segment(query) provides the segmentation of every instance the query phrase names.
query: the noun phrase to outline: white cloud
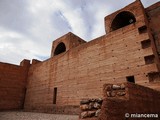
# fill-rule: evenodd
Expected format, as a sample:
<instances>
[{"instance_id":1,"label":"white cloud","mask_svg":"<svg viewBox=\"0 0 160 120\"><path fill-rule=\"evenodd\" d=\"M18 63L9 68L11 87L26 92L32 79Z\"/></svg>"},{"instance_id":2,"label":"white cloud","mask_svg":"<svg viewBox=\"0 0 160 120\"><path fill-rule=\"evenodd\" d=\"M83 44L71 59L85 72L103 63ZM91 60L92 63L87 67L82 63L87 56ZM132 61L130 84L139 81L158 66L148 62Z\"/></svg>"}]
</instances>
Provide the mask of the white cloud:
<instances>
[{"instance_id":1,"label":"white cloud","mask_svg":"<svg viewBox=\"0 0 160 120\"><path fill-rule=\"evenodd\" d=\"M0 61L13 63L18 64L23 59L39 59L43 60L50 56L50 53L52 41L59 37L68 32L72 32L84 39L88 41L95 38L105 34L104 23L104 17L113 12L125 6L134 1L135 0L125 0L116 2L112 0L52 0L28 0L24 1L20 0L15 0L14 3L9 0L0 0L0 17L1 15L0 24ZM144 5L147 6L159 0L143 0Z\"/></svg>"},{"instance_id":2,"label":"white cloud","mask_svg":"<svg viewBox=\"0 0 160 120\"><path fill-rule=\"evenodd\" d=\"M0 39L1 39L0 50L1 55L0 56L0 60L4 62L12 62L18 64L22 59L26 58L28 59L37 58L37 56L36 55L40 53L38 52L42 52L41 51L36 50L33 41L28 38L22 34L12 31L10 31L0 28L0 34L1 32Z\"/></svg>"}]
</instances>

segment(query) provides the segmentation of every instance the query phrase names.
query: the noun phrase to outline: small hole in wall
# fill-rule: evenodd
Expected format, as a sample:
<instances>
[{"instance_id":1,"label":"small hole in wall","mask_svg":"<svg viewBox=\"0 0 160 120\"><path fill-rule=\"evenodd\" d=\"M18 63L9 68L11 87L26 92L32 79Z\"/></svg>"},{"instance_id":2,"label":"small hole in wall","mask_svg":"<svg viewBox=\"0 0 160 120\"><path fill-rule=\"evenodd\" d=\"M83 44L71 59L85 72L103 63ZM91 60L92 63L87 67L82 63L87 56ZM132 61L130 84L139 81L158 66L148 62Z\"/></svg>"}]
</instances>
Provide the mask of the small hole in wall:
<instances>
[{"instance_id":1,"label":"small hole in wall","mask_svg":"<svg viewBox=\"0 0 160 120\"><path fill-rule=\"evenodd\" d=\"M159 81L160 75L160 73L156 72L152 73L148 73L148 77L150 82L157 81Z\"/></svg>"},{"instance_id":2,"label":"small hole in wall","mask_svg":"<svg viewBox=\"0 0 160 120\"><path fill-rule=\"evenodd\" d=\"M142 49L143 49L147 48L151 46L151 40L149 39L147 40L145 40L141 42Z\"/></svg>"},{"instance_id":3,"label":"small hole in wall","mask_svg":"<svg viewBox=\"0 0 160 120\"><path fill-rule=\"evenodd\" d=\"M134 76L127 76L126 78L128 82L130 82L135 83L135 79Z\"/></svg>"},{"instance_id":4,"label":"small hole in wall","mask_svg":"<svg viewBox=\"0 0 160 120\"><path fill-rule=\"evenodd\" d=\"M155 56L153 55L148 55L150 56L145 56L144 58L146 66L148 64L150 64L154 63Z\"/></svg>"},{"instance_id":5,"label":"small hole in wall","mask_svg":"<svg viewBox=\"0 0 160 120\"><path fill-rule=\"evenodd\" d=\"M147 32L147 26L145 25L143 26L138 28L139 34L142 34Z\"/></svg>"}]
</instances>

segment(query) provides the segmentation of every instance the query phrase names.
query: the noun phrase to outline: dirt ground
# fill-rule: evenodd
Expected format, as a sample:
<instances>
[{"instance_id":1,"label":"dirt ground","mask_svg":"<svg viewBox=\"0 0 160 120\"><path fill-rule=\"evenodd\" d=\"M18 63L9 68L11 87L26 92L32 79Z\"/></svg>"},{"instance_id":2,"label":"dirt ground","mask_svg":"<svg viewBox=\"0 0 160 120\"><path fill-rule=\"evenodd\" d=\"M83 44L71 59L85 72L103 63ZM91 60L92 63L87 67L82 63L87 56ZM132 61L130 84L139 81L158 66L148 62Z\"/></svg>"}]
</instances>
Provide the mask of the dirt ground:
<instances>
[{"instance_id":1,"label":"dirt ground","mask_svg":"<svg viewBox=\"0 0 160 120\"><path fill-rule=\"evenodd\" d=\"M13 111L15 112L0 112L0 120L78 120L78 116L76 115L69 115L53 114L39 113L25 112Z\"/></svg>"}]
</instances>

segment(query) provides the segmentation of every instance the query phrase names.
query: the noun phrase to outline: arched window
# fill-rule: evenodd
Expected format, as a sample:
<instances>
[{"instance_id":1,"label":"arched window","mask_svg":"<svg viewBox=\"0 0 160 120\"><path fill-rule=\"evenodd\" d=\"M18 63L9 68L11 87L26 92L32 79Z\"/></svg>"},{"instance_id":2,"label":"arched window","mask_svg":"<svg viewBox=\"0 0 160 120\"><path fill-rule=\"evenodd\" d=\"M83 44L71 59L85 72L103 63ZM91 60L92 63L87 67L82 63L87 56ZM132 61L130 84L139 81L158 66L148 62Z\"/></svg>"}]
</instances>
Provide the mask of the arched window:
<instances>
[{"instance_id":1,"label":"arched window","mask_svg":"<svg viewBox=\"0 0 160 120\"><path fill-rule=\"evenodd\" d=\"M54 52L54 55L57 55L66 51L66 47L64 43L62 42L58 44Z\"/></svg>"},{"instance_id":2,"label":"arched window","mask_svg":"<svg viewBox=\"0 0 160 120\"><path fill-rule=\"evenodd\" d=\"M136 22L136 19L133 13L126 11L122 11L124 12L121 12L116 16L112 22L111 28L113 32L113 30L116 30L120 28L124 27L128 25Z\"/></svg>"}]
</instances>

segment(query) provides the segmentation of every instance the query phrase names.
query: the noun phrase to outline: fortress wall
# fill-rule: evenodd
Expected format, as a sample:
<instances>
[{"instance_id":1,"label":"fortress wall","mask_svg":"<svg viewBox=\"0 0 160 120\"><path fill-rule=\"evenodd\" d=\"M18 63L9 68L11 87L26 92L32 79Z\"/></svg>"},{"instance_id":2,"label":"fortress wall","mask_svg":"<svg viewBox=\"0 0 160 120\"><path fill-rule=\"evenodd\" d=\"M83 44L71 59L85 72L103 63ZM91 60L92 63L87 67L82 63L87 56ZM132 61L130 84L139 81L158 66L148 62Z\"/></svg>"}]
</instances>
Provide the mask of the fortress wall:
<instances>
[{"instance_id":1,"label":"fortress wall","mask_svg":"<svg viewBox=\"0 0 160 120\"><path fill-rule=\"evenodd\" d=\"M143 8L133 6L130 10L138 9L134 12L136 15L136 22L124 27L108 33L87 43L84 43L74 48L69 49L68 51L55 56L43 62L38 63L31 66L29 70L28 79L27 92L25 102L25 109L28 110L52 111L54 107L61 106L79 106L79 101L83 98L93 98L102 97L102 90L103 84L108 83L118 83L125 82L130 80L138 84L143 84L149 82L149 74L159 72L158 67L159 58L157 58L157 54L150 30L148 27L147 19L145 17ZM136 5L140 3L135 2L135 6Z\"/></svg>"},{"instance_id":2,"label":"fortress wall","mask_svg":"<svg viewBox=\"0 0 160 120\"><path fill-rule=\"evenodd\" d=\"M25 60L23 62L22 60L21 66L14 65L0 62L0 110L5 110L18 109L22 109L23 107L25 94L26 88L27 68L28 70L29 65L29 61Z\"/></svg>"},{"instance_id":3,"label":"fortress wall","mask_svg":"<svg viewBox=\"0 0 160 120\"><path fill-rule=\"evenodd\" d=\"M130 26L116 31L109 34L96 39L88 43L84 43L84 44L52 58L46 61L32 65L29 71L28 80L26 99L25 103L26 109L38 109L40 106L45 108L47 107L51 108L55 105L53 104L54 94L54 88L57 88L56 106L71 105L79 105L80 99L89 97L96 98L102 96L102 88L104 83L117 83L126 81L127 76L135 76L135 82L140 84L145 82L149 82L147 74L152 71L158 72L157 65L153 62L146 65L144 58L146 56L153 55L153 51L151 46L147 48L143 49L141 41L149 39L148 33L143 34L139 34L138 30L135 24Z\"/></svg>"},{"instance_id":4,"label":"fortress wall","mask_svg":"<svg viewBox=\"0 0 160 120\"><path fill-rule=\"evenodd\" d=\"M71 33L69 33L54 41L52 47L51 58L45 61L32 60L32 66L29 60L23 60L19 66L0 62L0 110L23 109L24 106L26 111L34 111L58 113L78 114L79 110L78 106L81 99L86 98L97 98L102 97L103 85L108 83L117 84L128 81L147 86L159 90L159 83L160 73L159 75L160 65L159 57L160 49L160 33L158 25L160 25L159 18L160 20L160 2L157 3L145 9L143 7L140 1L136 0L135 2L112 14L105 17L105 24L106 34L87 43L82 39ZM133 112L139 110L149 111L158 110L156 105L153 101L158 95L155 91L137 85L127 84L129 97L127 100L115 99L115 101L109 100L105 102L113 109L117 112L117 108L123 107L130 112ZM126 26L115 30L112 27L112 22L119 13L124 11L127 11L126 15L130 16L129 13L133 14L136 19L135 23ZM67 51L57 55L54 52L60 42L64 43ZM119 111L118 113L121 117L125 111ZM112 107L116 101L117 106ZM150 107L145 108L148 104ZM159 104L159 100L155 101ZM143 92L145 89L146 93ZM114 114L114 112L110 114Z\"/></svg>"},{"instance_id":5,"label":"fortress wall","mask_svg":"<svg viewBox=\"0 0 160 120\"><path fill-rule=\"evenodd\" d=\"M49 69L51 64L51 62L49 61L45 61L47 62L42 62L32 65L29 71L28 75L28 79L27 90L25 100L25 109L28 109L28 107L34 109L34 107L42 106L40 105L42 104L46 104L44 105L48 106L46 105L50 103L51 104L50 102L52 102L51 99L50 101L48 96L50 89L49 90L50 73L51 73Z\"/></svg>"},{"instance_id":6,"label":"fortress wall","mask_svg":"<svg viewBox=\"0 0 160 120\"><path fill-rule=\"evenodd\" d=\"M53 76L53 87L57 87L58 91L57 98L57 104L62 105L68 104L70 105L79 104L79 100L82 98L92 97L92 98L101 96L102 87L104 83L116 83L120 82L125 81L127 76L135 76L135 82L140 84L145 82L149 82L147 74L151 71L158 71L156 64L154 63L146 65L144 58L144 56L152 55L153 53L151 46L143 50L141 45L141 41L149 39L147 34L141 36L138 32L134 25L128 26L128 32L124 29L118 30L111 34L112 35L107 35L97 39L94 41L84 45L80 46L76 49L72 49L69 53L69 59L67 54L62 58L58 59L56 73L54 78Z\"/></svg>"}]
</instances>

